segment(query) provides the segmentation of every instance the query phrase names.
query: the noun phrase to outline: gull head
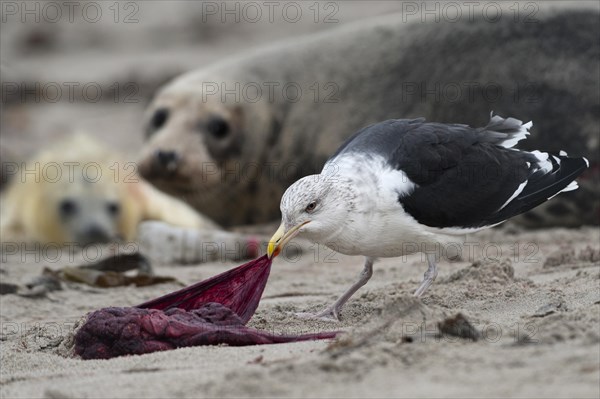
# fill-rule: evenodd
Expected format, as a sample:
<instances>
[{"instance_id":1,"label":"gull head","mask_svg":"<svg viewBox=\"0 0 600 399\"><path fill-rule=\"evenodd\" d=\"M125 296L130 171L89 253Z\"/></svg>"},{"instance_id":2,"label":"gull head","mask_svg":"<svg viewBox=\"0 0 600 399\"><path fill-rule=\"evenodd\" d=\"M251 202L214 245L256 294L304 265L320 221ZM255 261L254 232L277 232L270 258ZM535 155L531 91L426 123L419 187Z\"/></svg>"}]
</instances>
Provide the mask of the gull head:
<instances>
[{"instance_id":1,"label":"gull head","mask_svg":"<svg viewBox=\"0 0 600 399\"><path fill-rule=\"evenodd\" d=\"M282 198L280 207L282 215L282 221L277 231L270 240L267 250L269 257L277 256L285 245L293 238L297 236L306 238L314 242L321 242L332 236L342 228L352 207L352 191L350 182L342 180L337 176L328 176L321 174L307 176L297 181L287 189Z\"/></svg>"}]
</instances>

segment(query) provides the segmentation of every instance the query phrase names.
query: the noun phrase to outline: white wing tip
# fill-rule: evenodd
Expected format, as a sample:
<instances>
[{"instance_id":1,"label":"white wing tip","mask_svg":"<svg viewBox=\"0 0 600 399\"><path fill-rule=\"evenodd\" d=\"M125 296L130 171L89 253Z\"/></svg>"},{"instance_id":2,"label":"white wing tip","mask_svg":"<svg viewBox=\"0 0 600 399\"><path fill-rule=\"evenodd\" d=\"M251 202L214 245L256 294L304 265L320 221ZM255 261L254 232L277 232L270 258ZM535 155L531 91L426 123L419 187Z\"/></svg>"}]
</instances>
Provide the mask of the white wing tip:
<instances>
[{"instance_id":1,"label":"white wing tip","mask_svg":"<svg viewBox=\"0 0 600 399\"><path fill-rule=\"evenodd\" d=\"M510 117L503 120L508 122L512 122L516 123L520 125L518 131L510 135L505 141L500 143L500 145L506 148L512 148L520 141L527 138L530 134L529 130L533 125L532 121L525 123L515 118ZM504 119L496 115L497 116L493 116L492 121L500 120Z\"/></svg>"},{"instance_id":2,"label":"white wing tip","mask_svg":"<svg viewBox=\"0 0 600 399\"><path fill-rule=\"evenodd\" d=\"M575 190L579 187L576 181L572 181L569 185L562 190L560 191L562 192L566 192Z\"/></svg>"},{"instance_id":3,"label":"white wing tip","mask_svg":"<svg viewBox=\"0 0 600 399\"><path fill-rule=\"evenodd\" d=\"M534 155L539 161L544 162L548 160L549 154L538 150L534 150L529 152Z\"/></svg>"},{"instance_id":4,"label":"white wing tip","mask_svg":"<svg viewBox=\"0 0 600 399\"><path fill-rule=\"evenodd\" d=\"M559 194L563 192L566 192L573 191L579 188L579 187L576 181L572 181L568 186L549 197L548 196L548 200L552 199L553 198Z\"/></svg>"}]
</instances>

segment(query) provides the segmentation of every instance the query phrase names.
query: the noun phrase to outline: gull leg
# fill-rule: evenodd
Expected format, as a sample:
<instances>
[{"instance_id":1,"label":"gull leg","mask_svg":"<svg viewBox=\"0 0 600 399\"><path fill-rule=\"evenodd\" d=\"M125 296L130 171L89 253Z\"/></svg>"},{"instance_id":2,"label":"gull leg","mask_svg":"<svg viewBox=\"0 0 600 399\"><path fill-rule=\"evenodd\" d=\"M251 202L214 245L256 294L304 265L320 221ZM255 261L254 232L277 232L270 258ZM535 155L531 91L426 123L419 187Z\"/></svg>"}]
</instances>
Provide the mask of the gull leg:
<instances>
[{"instance_id":1,"label":"gull leg","mask_svg":"<svg viewBox=\"0 0 600 399\"><path fill-rule=\"evenodd\" d=\"M427 290L433 282L437 276L438 272L435 258L435 254L431 253L427 254L428 265L428 269L424 274L424 278L421 284L414 294L415 297L421 297Z\"/></svg>"},{"instance_id":2,"label":"gull leg","mask_svg":"<svg viewBox=\"0 0 600 399\"><path fill-rule=\"evenodd\" d=\"M340 313L343 306L357 290L366 284L371 277L373 272L373 268L374 258L367 257L365 261L364 268L360 275L358 280L342 295L336 300L336 302L321 312L316 314L310 313L297 313L296 315L301 318L318 319L326 321L340 321Z\"/></svg>"}]
</instances>

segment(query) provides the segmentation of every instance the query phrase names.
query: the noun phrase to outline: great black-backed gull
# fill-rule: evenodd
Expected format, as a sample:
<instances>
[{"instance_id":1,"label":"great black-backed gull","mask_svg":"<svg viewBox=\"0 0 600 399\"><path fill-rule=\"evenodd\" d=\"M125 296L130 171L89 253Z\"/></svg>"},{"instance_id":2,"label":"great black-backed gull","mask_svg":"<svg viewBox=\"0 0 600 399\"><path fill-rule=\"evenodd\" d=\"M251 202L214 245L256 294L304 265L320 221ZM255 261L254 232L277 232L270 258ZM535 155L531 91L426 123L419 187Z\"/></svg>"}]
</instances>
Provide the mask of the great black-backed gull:
<instances>
[{"instance_id":1,"label":"great black-backed gull","mask_svg":"<svg viewBox=\"0 0 600 399\"><path fill-rule=\"evenodd\" d=\"M518 119L493 116L484 128L473 128L466 125L425 122L424 118L408 120L389 120L366 127L349 138L326 163L321 173L302 178L288 188L281 201L282 224L269 242L268 256L276 255L289 240L297 236L323 244L340 253L366 256L366 262L359 279L334 304L313 317L338 319L342 306L371 277L373 262L380 257L396 257L418 252L425 252L429 265L422 283L415 292L415 296L422 296L437 276L436 252L441 246L457 242L457 237L499 224L544 202L559 193L576 189L575 178L589 166L586 158L570 158L562 151L559 156L537 151L518 150L513 147L528 135L533 122L524 124Z\"/></svg>"}]
</instances>

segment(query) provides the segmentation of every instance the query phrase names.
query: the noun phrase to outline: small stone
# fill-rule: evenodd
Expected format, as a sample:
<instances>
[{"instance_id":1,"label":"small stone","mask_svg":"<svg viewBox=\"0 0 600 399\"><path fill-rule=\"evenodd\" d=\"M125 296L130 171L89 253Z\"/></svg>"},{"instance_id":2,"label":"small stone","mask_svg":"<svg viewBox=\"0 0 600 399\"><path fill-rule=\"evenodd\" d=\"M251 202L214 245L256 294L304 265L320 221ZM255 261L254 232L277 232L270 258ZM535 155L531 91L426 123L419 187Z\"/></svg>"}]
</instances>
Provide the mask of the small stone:
<instances>
[{"instance_id":1,"label":"small stone","mask_svg":"<svg viewBox=\"0 0 600 399\"><path fill-rule=\"evenodd\" d=\"M452 317L448 318L438 323L438 328L441 334L444 334L472 340L477 341L481 336L480 332L473 326L463 314L459 313Z\"/></svg>"},{"instance_id":2,"label":"small stone","mask_svg":"<svg viewBox=\"0 0 600 399\"><path fill-rule=\"evenodd\" d=\"M0 283L0 295L12 294L17 292L19 288L19 286L14 284L8 283Z\"/></svg>"}]
</instances>

